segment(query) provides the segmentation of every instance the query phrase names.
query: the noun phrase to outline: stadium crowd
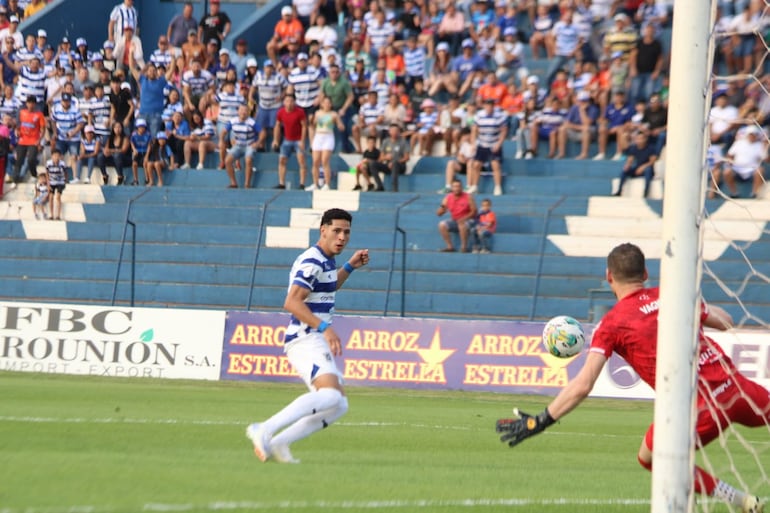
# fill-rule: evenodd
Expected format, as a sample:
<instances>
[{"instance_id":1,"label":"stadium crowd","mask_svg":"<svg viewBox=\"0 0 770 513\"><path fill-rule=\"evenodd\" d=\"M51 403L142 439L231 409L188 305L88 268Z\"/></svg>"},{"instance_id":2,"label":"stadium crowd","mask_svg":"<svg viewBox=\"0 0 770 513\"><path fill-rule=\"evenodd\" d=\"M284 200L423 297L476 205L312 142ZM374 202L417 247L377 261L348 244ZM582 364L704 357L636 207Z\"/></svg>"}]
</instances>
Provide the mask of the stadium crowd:
<instances>
[{"instance_id":1,"label":"stadium crowd","mask_svg":"<svg viewBox=\"0 0 770 513\"><path fill-rule=\"evenodd\" d=\"M567 158L570 140L580 146L576 159L616 159L622 180L643 175L648 186L666 139L668 88L668 53L673 3L659 0L370 0L294 0L283 7L266 48L249 48L246 39L236 39L232 49L223 45L233 25L217 0L209 0L209 11L197 18L192 3L186 3L157 41L142 40L137 12L131 0L115 5L106 27L107 39L95 49L83 38L49 42L45 30L23 35L16 29L21 18L45 6L43 0L0 0L0 31L2 78L0 149L11 185L37 175L38 155L44 163L55 148L64 159L67 183L109 181L106 166L115 166L118 184L161 184L164 170L205 166L208 154L216 155L218 168L227 170L233 188L237 168L244 169L249 187L255 152L274 150L281 154L278 188L284 187L286 160L294 153L311 155L313 182L306 185L303 161L300 188L329 187L329 155L335 151L358 153L395 146L399 153L380 151L371 168L395 176L405 171L408 155L443 155L452 157L443 191L448 191L456 172L467 174L467 192L476 193L480 173L488 167L494 176L494 195L501 194L503 148L506 141L516 141L514 158ZM762 166L767 157L770 76L765 55L770 21L763 0L721 1L716 32L719 51L714 65L731 80L715 81L709 153L715 181L723 179L735 195L735 179L754 180L753 194L763 185ZM370 190L384 190L378 176Z\"/></svg>"}]
</instances>

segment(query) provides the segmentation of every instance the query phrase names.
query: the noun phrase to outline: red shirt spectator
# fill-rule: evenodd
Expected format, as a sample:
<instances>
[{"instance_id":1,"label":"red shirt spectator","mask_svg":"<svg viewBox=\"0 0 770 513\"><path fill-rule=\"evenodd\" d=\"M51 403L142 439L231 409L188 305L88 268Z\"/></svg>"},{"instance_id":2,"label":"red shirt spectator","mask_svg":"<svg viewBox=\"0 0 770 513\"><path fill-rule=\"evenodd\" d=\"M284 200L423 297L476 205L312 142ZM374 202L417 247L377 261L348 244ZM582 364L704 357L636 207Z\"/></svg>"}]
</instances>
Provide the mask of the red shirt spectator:
<instances>
[{"instance_id":1,"label":"red shirt spectator","mask_svg":"<svg viewBox=\"0 0 770 513\"><path fill-rule=\"evenodd\" d=\"M279 109L276 116L276 120L280 123L283 128L284 134L284 140L289 141L300 141L302 136L302 121L306 119L305 111L301 107L296 106L290 111L283 107Z\"/></svg>"}]
</instances>

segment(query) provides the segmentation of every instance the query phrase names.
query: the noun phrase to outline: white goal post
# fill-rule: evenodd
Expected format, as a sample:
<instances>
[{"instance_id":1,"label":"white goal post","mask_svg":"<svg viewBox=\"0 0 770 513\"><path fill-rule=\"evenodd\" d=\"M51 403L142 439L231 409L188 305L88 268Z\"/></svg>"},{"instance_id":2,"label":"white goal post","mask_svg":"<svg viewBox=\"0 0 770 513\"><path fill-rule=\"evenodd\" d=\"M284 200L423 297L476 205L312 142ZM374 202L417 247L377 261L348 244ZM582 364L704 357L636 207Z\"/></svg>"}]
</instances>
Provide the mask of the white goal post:
<instances>
[{"instance_id":1,"label":"white goal post","mask_svg":"<svg viewBox=\"0 0 770 513\"><path fill-rule=\"evenodd\" d=\"M651 509L652 513L683 513L692 511L693 503L695 362L701 275L701 225L703 218L706 179L705 164L708 113L711 97L711 77L714 44L711 30L714 25L716 3L711 0L676 0L673 19L669 106L668 113L665 192L663 203L663 221L657 365Z\"/></svg>"}]
</instances>

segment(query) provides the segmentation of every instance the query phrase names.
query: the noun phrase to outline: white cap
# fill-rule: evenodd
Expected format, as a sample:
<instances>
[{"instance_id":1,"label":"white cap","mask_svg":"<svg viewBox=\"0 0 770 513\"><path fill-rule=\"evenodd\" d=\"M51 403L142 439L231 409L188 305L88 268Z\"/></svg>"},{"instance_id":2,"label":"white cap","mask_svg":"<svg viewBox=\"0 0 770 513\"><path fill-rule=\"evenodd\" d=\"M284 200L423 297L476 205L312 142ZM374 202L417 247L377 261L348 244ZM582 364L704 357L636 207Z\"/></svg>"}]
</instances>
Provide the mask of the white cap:
<instances>
[{"instance_id":1,"label":"white cap","mask_svg":"<svg viewBox=\"0 0 770 513\"><path fill-rule=\"evenodd\" d=\"M46 37L47 39L47 32L43 29L39 29L37 32L37 36L40 37Z\"/></svg>"},{"instance_id":2,"label":"white cap","mask_svg":"<svg viewBox=\"0 0 770 513\"><path fill-rule=\"evenodd\" d=\"M293 13L292 7L287 5L288 6L284 6L281 10L281 15L292 15Z\"/></svg>"},{"instance_id":3,"label":"white cap","mask_svg":"<svg viewBox=\"0 0 770 513\"><path fill-rule=\"evenodd\" d=\"M590 100L591 97L589 92L584 90L582 90L578 92L577 96L577 100L581 101Z\"/></svg>"},{"instance_id":4,"label":"white cap","mask_svg":"<svg viewBox=\"0 0 770 513\"><path fill-rule=\"evenodd\" d=\"M436 51L444 51L449 52L449 50L450 48L448 43L446 42L440 42L436 47Z\"/></svg>"},{"instance_id":5,"label":"white cap","mask_svg":"<svg viewBox=\"0 0 770 513\"><path fill-rule=\"evenodd\" d=\"M228 55L229 57L230 53L229 50L227 48L223 48L219 50L219 55Z\"/></svg>"},{"instance_id":6,"label":"white cap","mask_svg":"<svg viewBox=\"0 0 770 513\"><path fill-rule=\"evenodd\" d=\"M257 61L255 58L248 58L246 62L246 67L256 67L258 66Z\"/></svg>"},{"instance_id":7,"label":"white cap","mask_svg":"<svg viewBox=\"0 0 770 513\"><path fill-rule=\"evenodd\" d=\"M299 52L297 56L297 60L306 60L308 59L308 55L306 53L302 52Z\"/></svg>"},{"instance_id":8,"label":"white cap","mask_svg":"<svg viewBox=\"0 0 770 513\"><path fill-rule=\"evenodd\" d=\"M535 84L539 84L539 79L537 76L533 75L532 75L527 78L526 82L528 85Z\"/></svg>"},{"instance_id":9,"label":"white cap","mask_svg":"<svg viewBox=\"0 0 770 513\"><path fill-rule=\"evenodd\" d=\"M135 124L137 128L138 127L147 127L147 123L145 119L141 118L140 118L138 119L137 119Z\"/></svg>"},{"instance_id":10,"label":"white cap","mask_svg":"<svg viewBox=\"0 0 770 513\"><path fill-rule=\"evenodd\" d=\"M92 133L95 131L94 126L90 125L86 125L84 129L84 132L87 133Z\"/></svg>"},{"instance_id":11,"label":"white cap","mask_svg":"<svg viewBox=\"0 0 770 513\"><path fill-rule=\"evenodd\" d=\"M131 91L131 87L129 83L127 82L122 82L120 86L120 89L123 90L123 89Z\"/></svg>"}]
</instances>

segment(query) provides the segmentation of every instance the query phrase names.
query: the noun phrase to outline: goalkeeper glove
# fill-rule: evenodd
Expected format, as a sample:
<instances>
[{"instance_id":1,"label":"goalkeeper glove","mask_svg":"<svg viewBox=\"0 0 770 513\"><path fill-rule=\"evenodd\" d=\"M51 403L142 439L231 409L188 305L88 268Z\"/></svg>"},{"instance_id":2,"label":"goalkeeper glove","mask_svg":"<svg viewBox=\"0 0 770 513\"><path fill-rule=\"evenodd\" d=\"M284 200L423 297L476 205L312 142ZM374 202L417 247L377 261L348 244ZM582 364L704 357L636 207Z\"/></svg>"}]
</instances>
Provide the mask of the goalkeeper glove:
<instances>
[{"instance_id":1,"label":"goalkeeper glove","mask_svg":"<svg viewBox=\"0 0 770 513\"><path fill-rule=\"evenodd\" d=\"M507 442L510 447L515 446L528 437L535 435L545 430L548 426L552 425L555 421L546 408L543 412L534 417L515 408L513 411L518 418L505 419L499 419L496 424L496 432L503 433L500 439L503 442Z\"/></svg>"}]
</instances>

